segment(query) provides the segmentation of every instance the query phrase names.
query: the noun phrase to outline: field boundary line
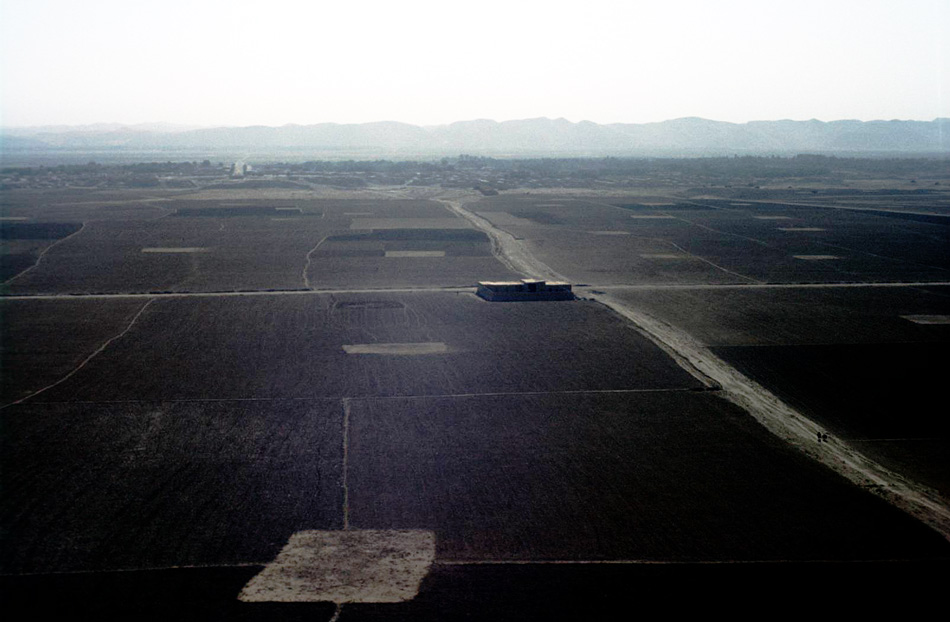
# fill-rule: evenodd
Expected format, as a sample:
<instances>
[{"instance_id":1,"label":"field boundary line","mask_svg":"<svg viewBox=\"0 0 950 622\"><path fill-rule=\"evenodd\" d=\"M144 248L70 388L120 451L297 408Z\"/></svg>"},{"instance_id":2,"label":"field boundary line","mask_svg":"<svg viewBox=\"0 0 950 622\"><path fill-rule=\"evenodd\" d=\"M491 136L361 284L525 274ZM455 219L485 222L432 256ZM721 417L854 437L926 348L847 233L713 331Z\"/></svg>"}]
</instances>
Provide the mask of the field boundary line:
<instances>
[{"instance_id":1,"label":"field boundary line","mask_svg":"<svg viewBox=\"0 0 950 622\"><path fill-rule=\"evenodd\" d=\"M604 294L596 299L629 320L663 349L675 352L677 362L685 362L687 371L699 373L698 379L708 378L722 388L724 397L747 412L770 432L811 458L829 467L853 483L874 493L928 525L950 540L950 502L939 493L907 478L877 463L840 439L834 437L831 442L817 443L816 438L826 430L788 405L767 389L732 367L687 333Z\"/></svg>"},{"instance_id":2,"label":"field boundary line","mask_svg":"<svg viewBox=\"0 0 950 622\"><path fill-rule=\"evenodd\" d=\"M329 236L325 236L305 255L305 264L302 273L304 284L307 289L313 290L308 277L308 271L311 264L311 254L315 251L327 240Z\"/></svg>"},{"instance_id":3,"label":"field boundary line","mask_svg":"<svg viewBox=\"0 0 950 622\"><path fill-rule=\"evenodd\" d=\"M158 299L169 298L265 296L296 295L344 294L373 294L426 292L439 293L475 293L476 285L471 285L416 287L327 289L245 290L198 292L148 292L126 293L84 293L0 295L0 300L55 300L153 298Z\"/></svg>"},{"instance_id":4,"label":"field boundary line","mask_svg":"<svg viewBox=\"0 0 950 622\"><path fill-rule=\"evenodd\" d=\"M838 282L816 283L754 283L696 284L656 284L600 285L593 284L580 286L585 290L595 289L600 290L700 290L727 289L794 289L825 288L862 288L943 287L950 286L950 281L916 282Z\"/></svg>"},{"instance_id":5,"label":"field boundary line","mask_svg":"<svg viewBox=\"0 0 950 622\"><path fill-rule=\"evenodd\" d=\"M87 222L83 221L80 228L74 232L66 236L55 241L44 249L38 256L34 264L24 270L4 281L0 284L5 285L10 283L16 279L28 273L40 265L41 261L50 250L59 244L81 233L85 229Z\"/></svg>"},{"instance_id":6,"label":"field boundary line","mask_svg":"<svg viewBox=\"0 0 950 622\"><path fill-rule=\"evenodd\" d=\"M150 299L143 305L133 317L127 326L120 333L105 341L102 345L89 355L72 370L64 376L55 382L40 389L20 399L0 407L2 409L14 405L20 404L46 391L55 387L64 382L74 375L89 363L93 359L102 352L113 342L122 337L129 332L146 309L150 306L154 299Z\"/></svg>"},{"instance_id":7,"label":"field boundary line","mask_svg":"<svg viewBox=\"0 0 950 622\"><path fill-rule=\"evenodd\" d=\"M670 245L689 256L694 258L730 275L738 277L753 284L763 284L763 282L752 277L747 276L727 269L699 255L690 252L674 242L670 240L664 240Z\"/></svg>"},{"instance_id":8,"label":"field boundary line","mask_svg":"<svg viewBox=\"0 0 950 622\"><path fill-rule=\"evenodd\" d=\"M812 203L792 202L781 200L749 199L743 199L741 201L756 204L767 204L797 207L803 207L836 210L865 212L878 213L892 213L890 214L921 216L950 219L950 215L930 212L926 212L869 207L852 206L824 203Z\"/></svg>"},{"instance_id":9,"label":"field boundary line","mask_svg":"<svg viewBox=\"0 0 950 622\"><path fill-rule=\"evenodd\" d=\"M142 399L120 400L85 400L51 401L41 402L45 405L58 404L106 404L169 403L228 402L306 401L316 401L335 402L340 400L359 401L413 399L439 399L493 397L541 396L548 395L590 395L613 394L662 393L698 393L706 391L688 387L675 387L677 388L635 389L585 389L557 391L491 392L482 393L424 394L381 396L375 395L342 397L338 396L288 397L246 397L202 398Z\"/></svg>"},{"instance_id":10,"label":"field boundary line","mask_svg":"<svg viewBox=\"0 0 950 622\"><path fill-rule=\"evenodd\" d=\"M376 288L332 289L249 290L239 291L181 292L98 293L28 294L0 295L0 301L111 299L160 299L212 297L236 297L337 294L462 293L475 294L475 284L452 286ZM889 282L768 283L676 284L611 284L607 285L589 284L577 285L578 290L702 290L725 289L797 289L820 288L858 288L945 287L950 286L950 281L902 282ZM565 277L557 276L559 280Z\"/></svg>"},{"instance_id":11,"label":"field boundary line","mask_svg":"<svg viewBox=\"0 0 950 622\"><path fill-rule=\"evenodd\" d=\"M796 560L792 559L762 560L660 560L638 559L572 560L520 560L516 559L508 560L435 560L432 565L457 566L502 565L654 565L770 565L797 564L824 564L835 563L844 565L849 564L896 563L946 561L950 558L940 557L930 558L862 559L858 560L844 559L810 559Z\"/></svg>"}]
</instances>

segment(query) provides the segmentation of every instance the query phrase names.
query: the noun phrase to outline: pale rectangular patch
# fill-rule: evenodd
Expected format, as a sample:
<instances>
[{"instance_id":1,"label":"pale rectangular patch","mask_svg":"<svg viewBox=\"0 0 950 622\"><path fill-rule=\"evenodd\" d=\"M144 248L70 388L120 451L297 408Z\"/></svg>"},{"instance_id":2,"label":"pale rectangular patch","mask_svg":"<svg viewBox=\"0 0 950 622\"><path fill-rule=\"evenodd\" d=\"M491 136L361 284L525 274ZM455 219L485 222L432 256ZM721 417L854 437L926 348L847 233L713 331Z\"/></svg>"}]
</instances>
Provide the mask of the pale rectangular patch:
<instances>
[{"instance_id":1,"label":"pale rectangular patch","mask_svg":"<svg viewBox=\"0 0 950 622\"><path fill-rule=\"evenodd\" d=\"M794 258L802 260L812 261L831 260L838 259L838 256L830 255L793 255Z\"/></svg>"},{"instance_id":2,"label":"pale rectangular patch","mask_svg":"<svg viewBox=\"0 0 950 622\"><path fill-rule=\"evenodd\" d=\"M789 216L771 215L761 215L753 217L756 219L763 220L790 220L793 218Z\"/></svg>"},{"instance_id":3,"label":"pale rectangular patch","mask_svg":"<svg viewBox=\"0 0 950 622\"><path fill-rule=\"evenodd\" d=\"M274 561L247 583L239 595L239 600L246 602L310 602L357 603L391 603L408 601L416 596L421 582L428 572L435 558L435 535L432 531L416 530L380 530L318 531L295 532Z\"/></svg>"},{"instance_id":4,"label":"pale rectangular patch","mask_svg":"<svg viewBox=\"0 0 950 622\"><path fill-rule=\"evenodd\" d=\"M588 233L595 235L609 236L614 235L630 235L630 232L624 231L589 231Z\"/></svg>"},{"instance_id":5,"label":"pale rectangular patch","mask_svg":"<svg viewBox=\"0 0 950 622\"><path fill-rule=\"evenodd\" d=\"M467 222L459 218L354 218L351 222L350 229L366 229L375 230L398 229L464 229L469 228Z\"/></svg>"},{"instance_id":6,"label":"pale rectangular patch","mask_svg":"<svg viewBox=\"0 0 950 622\"><path fill-rule=\"evenodd\" d=\"M637 219L674 219L674 216L668 215L644 214L635 214L630 216L630 218Z\"/></svg>"},{"instance_id":7,"label":"pale rectangular patch","mask_svg":"<svg viewBox=\"0 0 950 622\"><path fill-rule=\"evenodd\" d=\"M210 249L206 247L147 247L141 249L141 252L146 253L195 253L208 252Z\"/></svg>"},{"instance_id":8,"label":"pale rectangular patch","mask_svg":"<svg viewBox=\"0 0 950 622\"><path fill-rule=\"evenodd\" d=\"M903 315L902 318L918 324L931 325L945 325L950 324L950 315Z\"/></svg>"},{"instance_id":9,"label":"pale rectangular patch","mask_svg":"<svg viewBox=\"0 0 950 622\"><path fill-rule=\"evenodd\" d=\"M813 227L779 227L778 229L782 231L791 232L816 232L825 231L825 228Z\"/></svg>"},{"instance_id":10,"label":"pale rectangular patch","mask_svg":"<svg viewBox=\"0 0 950 622\"><path fill-rule=\"evenodd\" d=\"M22 221L29 220L29 218L27 217L13 216L2 216L4 217L0 217L0 221Z\"/></svg>"},{"instance_id":11,"label":"pale rectangular patch","mask_svg":"<svg viewBox=\"0 0 950 622\"><path fill-rule=\"evenodd\" d=\"M423 251L401 250L394 250L392 251L385 251L385 257L399 258L408 257L445 257L445 251Z\"/></svg>"},{"instance_id":12,"label":"pale rectangular patch","mask_svg":"<svg viewBox=\"0 0 950 622\"><path fill-rule=\"evenodd\" d=\"M689 255L670 253L645 253L640 255L640 257L650 259L676 260L691 259Z\"/></svg>"},{"instance_id":13,"label":"pale rectangular patch","mask_svg":"<svg viewBox=\"0 0 950 622\"><path fill-rule=\"evenodd\" d=\"M360 344L349 344L341 346L347 354L368 355L395 355L399 356L439 354L447 352L448 348L444 342L420 342L416 343L382 343Z\"/></svg>"},{"instance_id":14,"label":"pale rectangular patch","mask_svg":"<svg viewBox=\"0 0 950 622\"><path fill-rule=\"evenodd\" d=\"M749 206L753 206L753 204L752 203L732 202L729 204L732 206L744 207Z\"/></svg>"}]
</instances>

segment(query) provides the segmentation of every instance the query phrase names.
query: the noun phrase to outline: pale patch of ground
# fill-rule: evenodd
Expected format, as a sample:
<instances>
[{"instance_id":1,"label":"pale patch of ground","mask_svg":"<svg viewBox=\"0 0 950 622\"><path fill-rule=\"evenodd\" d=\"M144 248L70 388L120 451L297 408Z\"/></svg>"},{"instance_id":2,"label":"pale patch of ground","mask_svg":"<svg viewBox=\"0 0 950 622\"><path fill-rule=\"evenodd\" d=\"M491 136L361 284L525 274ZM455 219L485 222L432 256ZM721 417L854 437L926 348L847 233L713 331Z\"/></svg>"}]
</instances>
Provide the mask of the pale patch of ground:
<instances>
[{"instance_id":1,"label":"pale patch of ground","mask_svg":"<svg viewBox=\"0 0 950 622\"><path fill-rule=\"evenodd\" d=\"M595 235L608 235L606 236L615 235L630 235L630 232L626 231L588 231L588 233Z\"/></svg>"},{"instance_id":2,"label":"pale patch of ground","mask_svg":"<svg viewBox=\"0 0 950 622\"><path fill-rule=\"evenodd\" d=\"M695 259L695 258L687 255L670 253L645 253L640 255L640 257L650 259L673 260L678 260Z\"/></svg>"},{"instance_id":3,"label":"pale patch of ground","mask_svg":"<svg viewBox=\"0 0 950 622\"><path fill-rule=\"evenodd\" d=\"M205 247L147 247L141 249L141 252L146 253L196 253L209 252L211 248Z\"/></svg>"},{"instance_id":4,"label":"pale patch of ground","mask_svg":"<svg viewBox=\"0 0 950 622\"><path fill-rule=\"evenodd\" d=\"M918 324L933 325L943 325L950 324L950 315L903 315L902 318Z\"/></svg>"},{"instance_id":5,"label":"pale patch of ground","mask_svg":"<svg viewBox=\"0 0 950 622\"><path fill-rule=\"evenodd\" d=\"M802 260L810 261L833 260L838 259L838 256L830 255L793 255L794 258Z\"/></svg>"},{"instance_id":6,"label":"pale patch of ground","mask_svg":"<svg viewBox=\"0 0 950 622\"><path fill-rule=\"evenodd\" d=\"M419 355L440 354L448 352L448 348L444 342L421 342L417 343L386 343L352 344L342 345L343 350L348 354L365 355L385 355L406 356Z\"/></svg>"},{"instance_id":7,"label":"pale patch of ground","mask_svg":"<svg viewBox=\"0 0 950 622\"><path fill-rule=\"evenodd\" d=\"M0 221L22 221L29 220L31 219L27 217L5 216L4 217L0 217Z\"/></svg>"},{"instance_id":8,"label":"pale patch of ground","mask_svg":"<svg viewBox=\"0 0 950 622\"><path fill-rule=\"evenodd\" d=\"M819 227L779 227L778 229L782 231L791 232L819 232L827 230Z\"/></svg>"},{"instance_id":9,"label":"pale patch of ground","mask_svg":"<svg viewBox=\"0 0 950 622\"><path fill-rule=\"evenodd\" d=\"M635 219L675 219L675 217L670 215L654 214L635 214L630 216L630 218Z\"/></svg>"},{"instance_id":10,"label":"pale patch of ground","mask_svg":"<svg viewBox=\"0 0 950 622\"><path fill-rule=\"evenodd\" d=\"M385 257L390 258L426 257L445 257L445 251L430 251L395 250L391 251L385 251Z\"/></svg>"},{"instance_id":11,"label":"pale patch of ground","mask_svg":"<svg viewBox=\"0 0 950 622\"><path fill-rule=\"evenodd\" d=\"M391 603L408 601L416 596L421 582L428 572L435 558L435 535L432 531L414 530L380 530L318 531L314 530L295 533L272 563L268 565L245 586L238 597L243 602L310 602L357 603Z\"/></svg>"}]
</instances>

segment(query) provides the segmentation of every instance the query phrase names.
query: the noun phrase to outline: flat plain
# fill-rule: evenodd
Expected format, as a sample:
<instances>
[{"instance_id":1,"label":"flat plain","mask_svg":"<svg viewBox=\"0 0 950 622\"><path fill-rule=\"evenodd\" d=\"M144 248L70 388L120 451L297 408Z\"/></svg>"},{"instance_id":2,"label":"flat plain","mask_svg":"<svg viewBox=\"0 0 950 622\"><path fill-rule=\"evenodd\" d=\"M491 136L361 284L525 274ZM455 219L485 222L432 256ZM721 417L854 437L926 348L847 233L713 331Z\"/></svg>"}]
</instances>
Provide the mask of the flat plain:
<instances>
[{"instance_id":1,"label":"flat plain","mask_svg":"<svg viewBox=\"0 0 950 622\"><path fill-rule=\"evenodd\" d=\"M409 198L404 188L344 199L285 189L252 197L226 186L190 194L162 192L7 194L5 216L79 226L8 280L3 300L0 526L4 535L1 584L6 602L60 611L42 596L56 594L77 611L100 617L239 619L537 619L608 614L607 605L629 607L632 583L645 603L664 604L691 588L697 612L740 583L750 590L807 589L833 581L843 593L890 588L902 596L935 585L950 559L950 545L943 535L772 435L700 374L679 364L666 347L595 299L603 292L678 328L830 430L834 441L862 441L874 457L946 493L946 428L926 405L937 399L948 325L910 321L907 316L947 316L947 226L856 211L732 200L560 193L446 194L516 239L552 270L579 284L579 301L488 303L467 288L479 280L522 278L487 233L450 210L430 190ZM415 599L400 604L241 603L237 593L299 530L426 529L436 534L436 558Z\"/></svg>"}]
</instances>

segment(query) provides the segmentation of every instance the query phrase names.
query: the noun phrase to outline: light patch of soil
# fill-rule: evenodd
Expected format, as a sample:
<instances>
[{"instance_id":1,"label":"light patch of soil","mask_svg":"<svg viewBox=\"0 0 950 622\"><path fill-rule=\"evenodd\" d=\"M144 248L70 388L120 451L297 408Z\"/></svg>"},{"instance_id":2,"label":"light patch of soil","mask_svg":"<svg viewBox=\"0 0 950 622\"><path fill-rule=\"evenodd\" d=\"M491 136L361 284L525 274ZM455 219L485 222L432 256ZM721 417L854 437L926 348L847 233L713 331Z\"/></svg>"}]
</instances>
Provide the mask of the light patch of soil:
<instances>
[{"instance_id":1,"label":"light patch of soil","mask_svg":"<svg viewBox=\"0 0 950 622\"><path fill-rule=\"evenodd\" d=\"M314 531L295 532L273 562L251 580L240 593L239 600L246 602L313 602L354 603L391 603L408 601L416 596L421 582L428 572L435 558L435 535L432 531L413 530Z\"/></svg>"},{"instance_id":2,"label":"light patch of soil","mask_svg":"<svg viewBox=\"0 0 950 622\"><path fill-rule=\"evenodd\" d=\"M142 248L141 252L146 253L197 253L208 252L211 250L206 247L148 247Z\"/></svg>"},{"instance_id":3,"label":"light patch of soil","mask_svg":"<svg viewBox=\"0 0 950 622\"><path fill-rule=\"evenodd\" d=\"M341 346L347 354L364 355L386 355L405 356L439 354L448 352L448 348L444 342L421 342L417 343L382 343L360 344L349 344Z\"/></svg>"},{"instance_id":4,"label":"light patch of soil","mask_svg":"<svg viewBox=\"0 0 950 622\"><path fill-rule=\"evenodd\" d=\"M426 257L445 257L445 251L428 251L395 250L391 251L385 251L385 257L390 258Z\"/></svg>"}]
</instances>

